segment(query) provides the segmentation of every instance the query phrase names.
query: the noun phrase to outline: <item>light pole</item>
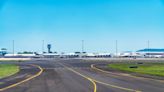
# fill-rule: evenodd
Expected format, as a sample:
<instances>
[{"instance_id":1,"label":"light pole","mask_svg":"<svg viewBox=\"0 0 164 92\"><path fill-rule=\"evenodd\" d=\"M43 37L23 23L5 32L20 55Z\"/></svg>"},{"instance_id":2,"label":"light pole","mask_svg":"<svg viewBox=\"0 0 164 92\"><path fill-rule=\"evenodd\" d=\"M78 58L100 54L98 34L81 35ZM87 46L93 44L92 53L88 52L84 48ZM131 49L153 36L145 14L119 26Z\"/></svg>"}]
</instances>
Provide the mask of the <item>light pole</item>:
<instances>
[{"instance_id":1,"label":"light pole","mask_svg":"<svg viewBox=\"0 0 164 92\"><path fill-rule=\"evenodd\" d=\"M13 39L12 44L13 51L13 55L14 57L15 49L15 45L14 47L15 43Z\"/></svg>"},{"instance_id":2,"label":"light pole","mask_svg":"<svg viewBox=\"0 0 164 92\"><path fill-rule=\"evenodd\" d=\"M116 48L115 46L116 52L116 59L118 55L118 41L116 40L115 44Z\"/></svg>"},{"instance_id":3,"label":"light pole","mask_svg":"<svg viewBox=\"0 0 164 92\"><path fill-rule=\"evenodd\" d=\"M44 54L44 40L42 40L42 54Z\"/></svg>"},{"instance_id":4,"label":"light pole","mask_svg":"<svg viewBox=\"0 0 164 92\"><path fill-rule=\"evenodd\" d=\"M81 53L80 57L82 58L84 55L84 40L82 40L81 43Z\"/></svg>"},{"instance_id":5,"label":"light pole","mask_svg":"<svg viewBox=\"0 0 164 92\"><path fill-rule=\"evenodd\" d=\"M148 49L148 59L150 56L150 41L148 39L147 43Z\"/></svg>"},{"instance_id":6,"label":"light pole","mask_svg":"<svg viewBox=\"0 0 164 92\"><path fill-rule=\"evenodd\" d=\"M82 54L84 51L84 40L82 40Z\"/></svg>"},{"instance_id":7,"label":"light pole","mask_svg":"<svg viewBox=\"0 0 164 92\"><path fill-rule=\"evenodd\" d=\"M148 51L150 48L150 43L149 39L147 43L148 47Z\"/></svg>"}]
</instances>

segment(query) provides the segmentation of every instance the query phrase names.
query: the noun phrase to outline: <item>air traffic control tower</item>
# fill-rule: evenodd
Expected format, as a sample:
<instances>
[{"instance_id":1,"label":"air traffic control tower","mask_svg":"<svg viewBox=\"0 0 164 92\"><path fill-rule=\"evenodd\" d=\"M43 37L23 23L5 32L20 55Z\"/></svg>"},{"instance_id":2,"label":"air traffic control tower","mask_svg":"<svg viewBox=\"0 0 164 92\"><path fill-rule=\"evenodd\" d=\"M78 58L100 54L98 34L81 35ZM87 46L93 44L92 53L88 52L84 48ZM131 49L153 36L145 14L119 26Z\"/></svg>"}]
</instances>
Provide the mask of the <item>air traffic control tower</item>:
<instances>
[{"instance_id":1,"label":"air traffic control tower","mask_svg":"<svg viewBox=\"0 0 164 92\"><path fill-rule=\"evenodd\" d=\"M48 51L48 53L51 53L51 44L49 44L47 45Z\"/></svg>"}]
</instances>

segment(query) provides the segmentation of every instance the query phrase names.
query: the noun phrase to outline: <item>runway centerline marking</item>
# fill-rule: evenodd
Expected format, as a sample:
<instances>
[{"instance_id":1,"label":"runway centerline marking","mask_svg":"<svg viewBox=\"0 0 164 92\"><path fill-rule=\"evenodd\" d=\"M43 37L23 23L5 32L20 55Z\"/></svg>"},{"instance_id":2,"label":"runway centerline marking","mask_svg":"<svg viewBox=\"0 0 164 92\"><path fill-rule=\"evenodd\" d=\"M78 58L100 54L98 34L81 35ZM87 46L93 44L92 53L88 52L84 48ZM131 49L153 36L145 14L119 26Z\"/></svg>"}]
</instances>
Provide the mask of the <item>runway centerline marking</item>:
<instances>
[{"instance_id":1,"label":"runway centerline marking","mask_svg":"<svg viewBox=\"0 0 164 92\"><path fill-rule=\"evenodd\" d=\"M106 83L100 81L94 80L95 82L105 85L110 86L116 88L125 90L130 91L139 92L143 92L141 91L132 89L118 86ZM105 73L109 73L108 72L95 67L94 68L94 63L93 65L92 63L91 68Z\"/></svg>"},{"instance_id":2,"label":"runway centerline marking","mask_svg":"<svg viewBox=\"0 0 164 92\"><path fill-rule=\"evenodd\" d=\"M43 67L42 69L41 67L37 65L32 64L30 65L36 67L40 69L40 71L34 75L28 78L26 78L26 79L16 83L8 86L0 89L0 91L3 91L8 89L11 88L15 87L21 84L31 80L32 79L33 79L41 75L43 71Z\"/></svg>"},{"instance_id":3,"label":"runway centerline marking","mask_svg":"<svg viewBox=\"0 0 164 92\"><path fill-rule=\"evenodd\" d=\"M97 87L96 82L92 79L76 71L71 68L70 68L63 64L59 63L61 65L65 67L69 70L82 77L90 81L94 86L94 91L92 92L97 92Z\"/></svg>"}]
</instances>

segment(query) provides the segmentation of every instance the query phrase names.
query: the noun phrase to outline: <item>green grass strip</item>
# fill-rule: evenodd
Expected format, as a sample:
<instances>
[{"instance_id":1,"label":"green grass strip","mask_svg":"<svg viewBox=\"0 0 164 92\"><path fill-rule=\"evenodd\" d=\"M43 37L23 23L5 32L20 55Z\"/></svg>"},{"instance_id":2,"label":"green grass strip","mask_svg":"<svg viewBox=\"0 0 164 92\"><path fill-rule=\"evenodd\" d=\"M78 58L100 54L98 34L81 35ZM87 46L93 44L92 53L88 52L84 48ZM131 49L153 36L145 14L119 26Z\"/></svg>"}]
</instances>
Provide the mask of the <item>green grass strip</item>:
<instances>
[{"instance_id":1,"label":"green grass strip","mask_svg":"<svg viewBox=\"0 0 164 92\"><path fill-rule=\"evenodd\" d=\"M111 64L107 66L114 69L116 69L124 71L133 72L143 74L153 75L158 76L164 76L164 63L145 63L141 64L133 63L120 63L116 64ZM139 68L130 68L130 66L136 66Z\"/></svg>"},{"instance_id":2,"label":"green grass strip","mask_svg":"<svg viewBox=\"0 0 164 92\"><path fill-rule=\"evenodd\" d=\"M0 64L0 78L4 78L5 77L10 76L17 73L18 71L19 73L19 66L12 64Z\"/></svg>"}]
</instances>

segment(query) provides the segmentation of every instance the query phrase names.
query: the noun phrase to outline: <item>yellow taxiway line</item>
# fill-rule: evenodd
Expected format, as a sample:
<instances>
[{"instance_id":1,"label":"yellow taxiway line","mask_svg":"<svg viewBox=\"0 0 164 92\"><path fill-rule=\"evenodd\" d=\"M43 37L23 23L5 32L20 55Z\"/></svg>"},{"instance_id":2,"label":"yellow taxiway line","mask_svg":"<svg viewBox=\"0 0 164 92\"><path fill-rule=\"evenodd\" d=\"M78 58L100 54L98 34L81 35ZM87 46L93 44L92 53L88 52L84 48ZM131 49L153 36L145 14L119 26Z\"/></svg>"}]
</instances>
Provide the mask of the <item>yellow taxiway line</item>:
<instances>
[{"instance_id":1,"label":"yellow taxiway line","mask_svg":"<svg viewBox=\"0 0 164 92\"><path fill-rule=\"evenodd\" d=\"M94 81L100 84L108 86L119 89L128 91L133 92L142 92L142 91L131 89L127 88L114 85L103 82L95 80Z\"/></svg>"},{"instance_id":2,"label":"yellow taxiway line","mask_svg":"<svg viewBox=\"0 0 164 92\"><path fill-rule=\"evenodd\" d=\"M63 66L69 70L82 77L88 80L92 83L94 87L94 91L92 92L97 92L97 87L96 82L92 79L76 71L71 68L68 67L63 64L59 63L59 64Z\"/></svg>"},{"instance_id":3,"label":"yellow taxiway line","mask_svg":"<svg viewBox=\"0 0 164 92\"><path fill-rule=\"evenodd\" d=\"M87 79L93 83L94 87L94 92L98 91L97 90L97 88L96 83L97 83L108 86L119 89L133 92L143 92L141 91L140 91L132 89L127 88L114 85L105 83L91 78L84 75L74 70L73 69L66 66L60 63L59 64L65 67L69 70L77 74L78 75L79 75Z\"/></svg>"},{"instance_id":4,"label":"yellow taxiway line","mask_svg":"<svg viewBox=\"0 0 164 92\"><path fill-rule=\"evenodd\" d=\"M100 81L94 80L95 82L108 86L115 88L116 88L128 91L137 92L143 92L141 91L132 89L118 86L106 83ZM109 73L108 72L95 67L94 68L94 63L93 65L92 63L91 68L105 73Z\"/></svg>"},{"instance_id":5,"label":"yellow taxiway line","mask_svg":"<svg viewBox=\"0 0 164 92\"><path fill-rule=\"evenodd\" d=\"M118 75L129 77L142 80L149 79L147 80L152 80L158 82L164 83L164 81L162 80L158 80L149 78L139 77L128 74L116 74ZM114 73L100 69L96 67L95 68L95 64L92 64L91 67L92 69L97 70L104 73L110 74L114 74L116 73ZM119 76L112 75L111 76L117 77Z\"/></svg>"},{"instance_id":6,"label":"yellow taxiway line","mask_svg":"<svg viewBox=\"0 0 164 92\"><path fill-rule=\"evenodd\" d=\"M11 88L15 87L21 84L31 80L32 79L37 77L41 75L43 71L43 68L39 67L41 66L35 65L32 64L31 66L34 66L40 69L40 71L36 74L26 79L11 85L0 89L0 91L3 91L8 89Z\"/></svg>"}]
</instances>

